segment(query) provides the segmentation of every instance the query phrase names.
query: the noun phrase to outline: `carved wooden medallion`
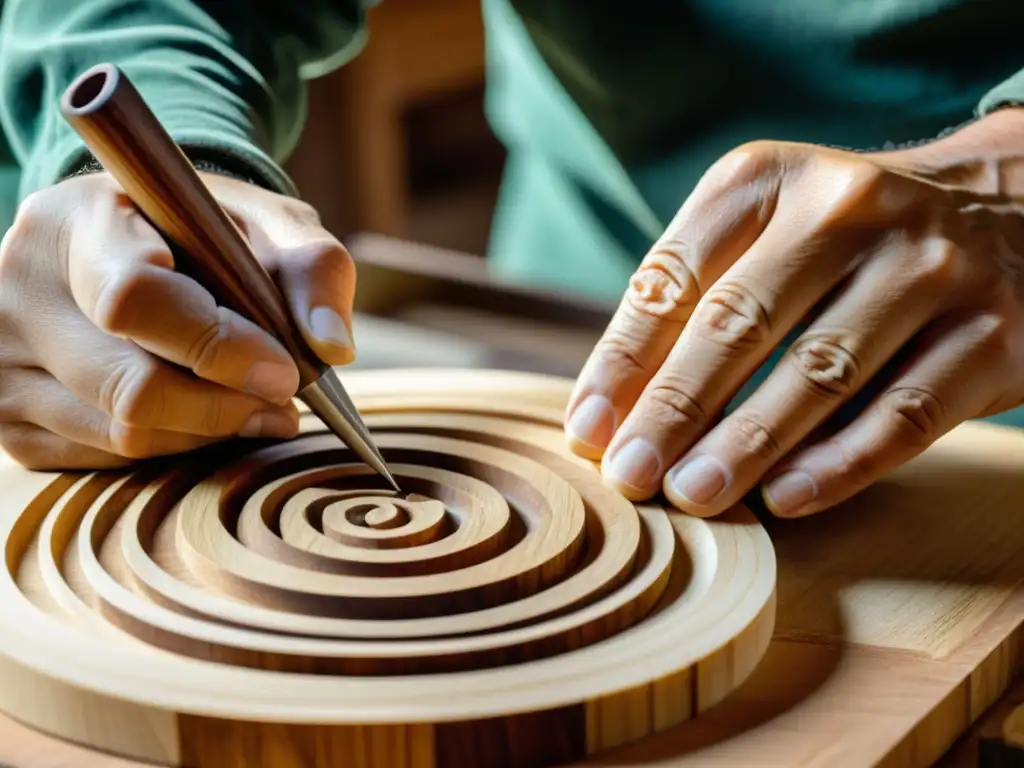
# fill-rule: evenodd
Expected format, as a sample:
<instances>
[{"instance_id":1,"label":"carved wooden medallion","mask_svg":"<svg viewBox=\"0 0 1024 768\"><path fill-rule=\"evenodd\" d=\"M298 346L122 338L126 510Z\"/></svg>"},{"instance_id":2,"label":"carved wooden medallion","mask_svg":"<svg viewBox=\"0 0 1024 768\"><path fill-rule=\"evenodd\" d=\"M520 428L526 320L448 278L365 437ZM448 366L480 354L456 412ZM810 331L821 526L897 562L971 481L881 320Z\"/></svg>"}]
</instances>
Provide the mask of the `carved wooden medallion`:
<instances>
[{"instance_id":1,"label":"carved wooden medallion","mask_svg":"<svg viewBox=\"0 0 1024 768\"><path fill-rule=\"evenodd\" d=\"M755 668L770 640L775 616L775 555L765 530L743 507L714 520L698 520L655 503L635 505L604 486L596 468L565 449L561 418L571 381L499 372L391 371L347 375L347 385L404 492L398 497L311 416L304 416L302 436L284 443L236 443L115 473L33 474L0 457L0 535L6 551L0 579L0 710L39 729L104 750L166 764L194 766L492 766L565 763L687 720L726 696Z\"/></svg>"}]
</instances>

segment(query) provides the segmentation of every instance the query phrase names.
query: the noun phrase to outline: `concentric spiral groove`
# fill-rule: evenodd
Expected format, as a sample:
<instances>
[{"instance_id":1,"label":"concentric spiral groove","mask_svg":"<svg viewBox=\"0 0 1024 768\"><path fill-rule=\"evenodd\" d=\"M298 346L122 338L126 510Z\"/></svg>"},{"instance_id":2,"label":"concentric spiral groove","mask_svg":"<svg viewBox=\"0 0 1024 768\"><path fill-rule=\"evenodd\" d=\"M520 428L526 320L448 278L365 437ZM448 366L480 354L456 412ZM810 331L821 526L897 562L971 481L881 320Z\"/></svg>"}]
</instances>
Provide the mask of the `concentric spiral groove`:
<instances>
[{"instance_id":1,"label":"concentric spiral groove","mask_svg":"<svg viewBox=\"0 0 1024 768\"><path fill-rule=\"evenodd\" d=\"M187 753L198 766L214 759L185 744L204 718L226 718L259 730L261 722L307 723L332 737L365 724L383 728L430 728L430 748L393 765L435 765L451 741L465 738L445 722L485 727L578 711L581 734L564 755L584 754L672 725L726 696L751 671L766 647L774 618L774 556L764 531L742 508L714 521L692 519L659 504L632 504L603 484L597 468L565 450L560 422L565 383L534 377L534 401L500 397L522 386L521 376L493 373L448 394L410 385L405 395L375 394L369 378L357 402L404 494L397 495L335 438L306 416L301 437L284 443L237 443L109 474L29 475L11 464L0 464L0 483L16 483L14 500L4 500L3 542L8 566L0 580L0 604L13 606L0 623L1 662L99 706L97 718L119 706L174 714L177 748L115 738L100 747L151 758L154 750L172 763ZM0 708L37 726L76 739L90 739L56 718L0 692ZM469 765L559 760L515 747L509 762L470 747ZM644 690L644 716L624 730L609 715ZM67 658L70 647L90 656L82 665Z\"/></svg>"}]
</instances>

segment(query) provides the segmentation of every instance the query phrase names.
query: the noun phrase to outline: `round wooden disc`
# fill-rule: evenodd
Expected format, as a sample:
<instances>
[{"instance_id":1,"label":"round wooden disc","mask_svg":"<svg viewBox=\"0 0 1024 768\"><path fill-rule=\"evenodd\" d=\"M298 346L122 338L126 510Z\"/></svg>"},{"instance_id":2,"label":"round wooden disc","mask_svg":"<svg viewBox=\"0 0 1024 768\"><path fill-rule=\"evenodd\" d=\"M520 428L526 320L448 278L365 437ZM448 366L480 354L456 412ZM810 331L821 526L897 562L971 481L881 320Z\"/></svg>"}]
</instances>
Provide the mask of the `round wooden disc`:
<instances>
[{"instance_id":1,"label":"round wooden disc","mask_svg":"<svg viewBox=\"0 0 1024 768\"><path fill-rule=\"evenodd\" d=\"M33 474L0 457L0 532L6 564L0 578L0 710L42 730L117 753L174 765L395 766L558 764L649 734L694 716L729 694L753 670L767 647L775 619L775 556L766 532L744 507L712 520L695 519L656 503L634 505L603 485L596 467L565 449L561 416L572 382L541 376L500 372L412 370L349 374L344 380L404 492L398 496L307 413L300 438L282 443L237 442L115 473Z\"/></svg>"}]
</instances>

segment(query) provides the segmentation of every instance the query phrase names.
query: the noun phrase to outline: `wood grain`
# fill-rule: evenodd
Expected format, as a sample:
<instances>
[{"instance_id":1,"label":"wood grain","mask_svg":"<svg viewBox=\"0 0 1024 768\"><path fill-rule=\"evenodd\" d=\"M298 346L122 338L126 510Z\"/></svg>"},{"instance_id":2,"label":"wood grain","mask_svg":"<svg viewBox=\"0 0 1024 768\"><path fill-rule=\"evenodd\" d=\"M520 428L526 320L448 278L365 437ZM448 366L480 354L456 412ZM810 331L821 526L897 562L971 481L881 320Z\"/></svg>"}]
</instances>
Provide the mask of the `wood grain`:
<instances>
[{"instance_id":1,"label":"wood grain","mask_svg":"<svg viewBox=\"0 0 1024 768\"><path fill-rule=\"evenodd\" d=\"M0 461L0 534L7 566L0 574L0 710L35 729L128 757L191 767L561 765L635 741L700 715L725 699L753 672L768 646L775 620L776 556L764 527L742 506L715 520L698 520L656 503L634 505L604 486L594 465L567 452L560 423L571 380L496 372L391 371L353 374L346 381L407 497L399 497L309 416L298 439L281 443L234 443L116 473L32 474Z\"/></svg>"},{"instance_id":2,"label":"wood grain","mask_svg":"<svg viewBox=\"0 0 1024 768\"><path fill-rule=\"evenodd\" d=\"M819 518L794 521L765 521L777 554L777 630L767 653L748 679L727 698L698 716L655 734L569 764L580 766L839 768L927 766L973 768L978 765L978 741L966 741L947 753L1024 671L1022 648L1024 619L1024 527L1019 524L1024 504L1024 432L975 423L963 424L923 454L864 493ZM146 764L120 759L46 736L0 716L0 762L16 768L145 768ZM409 376L427 390L446 393L451 404L472 395L481 380L470 374L422 370L381 376L350 375L345 379L360 404L385 404L404 390ZM502 375L502 395L523 411L554 406L532 376ZM563 743L577 735L575 719L548 737ZM651 700L666 701L682 680L651 691ZM622 647L619 662L625 666L632 657ZM291 768L304 764L283 762L274 768ZM628 712L617 722L631 723Z\"/></svg>"},{"instance_id":3,"label":"wood grain","mask_svg":"<svg viewBox=\"0 0 1024 768\"><path fill-rule=\"evenodd\" d=\"M1024 720L1024 680L1019 677L1006 693L991 707L984 714L971 729L970 733L957 744L941 761L940 768L1007 768L1024 764L1024 730L1021 725Z\"/></svg>"}]
</instances>

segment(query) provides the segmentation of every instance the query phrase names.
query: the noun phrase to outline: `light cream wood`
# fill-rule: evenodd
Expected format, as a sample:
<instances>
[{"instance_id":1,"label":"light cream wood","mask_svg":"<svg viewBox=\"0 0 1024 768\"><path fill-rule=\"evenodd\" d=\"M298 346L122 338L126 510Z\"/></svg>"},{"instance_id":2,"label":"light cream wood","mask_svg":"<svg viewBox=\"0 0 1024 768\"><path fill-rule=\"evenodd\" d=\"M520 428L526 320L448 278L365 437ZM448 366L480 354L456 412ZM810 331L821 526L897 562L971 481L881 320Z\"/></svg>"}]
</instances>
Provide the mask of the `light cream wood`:
<instances>
[{"instance_id":1,"label":"light cream wood","mask_svg":"<svg viewBox=\"0 0 1024 768\"><path fill-rule=\"evenodd\" d=\"M0 578L0 710L38 730L123 756L197 768L560 765L630 743L696 717L727 698L756 668L771 640L776 614L776 558L769 536L750 511L739 506L717 520L697 520L655 503L634 505L604 486L594 465L567 452L561 426L570 380L497 372L403 370L353 373L344 379L407 496L400 499L307 413L299 439L278 444L236 443L114 474L33 474L0 457L0 538L6 550Z\"/></svg>"},{"instance_id":2,"label":"light cream wood","mask_svg":"<svg viewBox=\"0 0 1024 768\"><path fill-rule=\"evenodd\" d=\"M679 768L686 766L858 768L862 766L977 766L977 742L964 740L950 755L943 755L1022 673L1024 581L1024 432L966 423L920 457L840 508L812 520L767 522L778 563L776 632L766 655L747 681L715 708L660 733L574 763L580 766ZM144 768L144 764L128 761L53 739L8 718L0 717L0 763L17 768ZM410 374L427 391L447 393L450 406L474 391L478 378L421 370ZM506 401L524 409L553 407L531 377L502 376ZM653 687L650 699L659 711L674 716L687 681L675 679ZM358 392L362 402L386 403L408 386L402 376L373 377L374 393ZM634 722L627 707L621 717L605 716L606 729L626 729ZM593 705L587 714L595 719L612 710ZM281 759L274 768L309 764ZM223 764L231 768L261 764L255 761ZM362 379L348 375L345 382L357 387ZM547 736L552 740L564 733L555 728Z\"/></svg>"}]
</instances>

